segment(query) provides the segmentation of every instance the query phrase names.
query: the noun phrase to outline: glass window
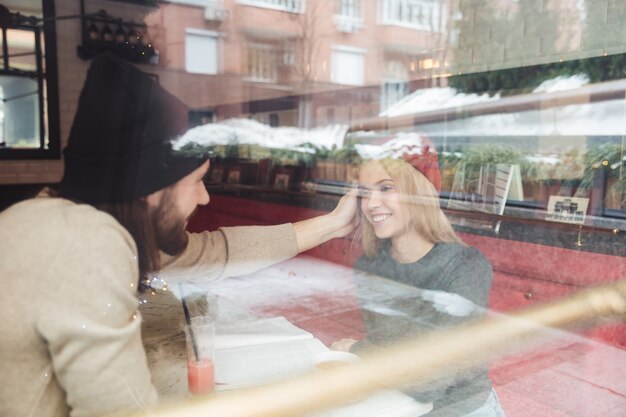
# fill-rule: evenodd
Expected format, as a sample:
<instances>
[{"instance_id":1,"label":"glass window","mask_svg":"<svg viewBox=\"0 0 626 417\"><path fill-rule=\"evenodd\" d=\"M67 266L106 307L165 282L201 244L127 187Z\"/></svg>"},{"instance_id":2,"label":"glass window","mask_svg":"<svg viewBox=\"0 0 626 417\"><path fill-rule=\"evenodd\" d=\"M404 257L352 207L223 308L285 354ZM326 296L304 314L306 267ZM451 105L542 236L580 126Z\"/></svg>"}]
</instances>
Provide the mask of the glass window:
<instances>
[{"instance_id":1,"label":"glass window","mask_svg":"<svg viewBox=\"0 0 626 417\"><path fill-rule=\"evenodd\" d=\"M392 105L399 101L407 95L409 91L408 78L408 70L404 62L397 60L389 59L386 64L385 71L385 81L382 85L381 98L381 112L383 112Z\"/></svg>"},{"instance_id":2,"label":"glass window","mask_svg":"<svg viewBox=\"0 0 626 417\"><path fill-rule=\"evenodd\" d=\"M0 155L1 159L52 157L59 155L58 118L58 109L56 104L55 65L46 65L46 61L54 62L56 51L53 47L51 53L46 53L45 43L54 42L55 37L52 23L44 21L43 16L51 10L44 11L44 6L36 0L27 4L9 4L0 33L0 95L2 99L0 106Z\"/></svg>"},{"instance_id":3,"label":"glass window","mask_svg":"<svg viewBox=\"0 0 626 417\"><path fill-rule=\"evenodd\" d=\"M0 105L0 109L2 117L2 140L8 148L38 148L40 139L39 118L38 85L36 81L20 77L2 76L0 79L0 97L2 101Z\"/></svg>"},{"instance_id":4,"label":"glass window","mask_svg":"<svg viewBox=\"0 0 626 417\"><path fill-rule=\"evenodd\" d=\"M446 7L445 3L432 0L382 0L382 23L396 25L412 27L418 29L432 31L440 31L445 23L440 21L441 12Z\"/></svg>"},{"instance_id":5,"label":"glass window","mask_svg":"<svg viewBox=\"0 0 626 417\"><path fill-rule=\"evenodd\" d=\"M6 42L8 47L9 55L8 65L10 69L29 71L36 71L37 67L36 56L37 58L35 37L39 34L36 31L11 29L6 30Z\"/></svg>"},{"instance_id":6,"label":"glass window","mask_svg":"<svg viewBox=\"0 0 626 417\"><path fill-rule=\"evenodd\" d=\"M195 178L194 189L211 200L187 219L172 217L182 239L190 233L216 233L228 253L217 247L210 255L227 259L198 273L179 269L169 286L152 276L147 280L154 290L139 294L145 350L154 375L140 380L153 382L163 401L188 399L182 294L192 313L204 309L216 294L224 331L233 321L246 331L270 333L272 323L294 338L284 343L326 351L344 338L358 340L351 352L360 356L372 344L384 348L409 336L423 339L433 331L488 318L490 325L512 314L536 314L534 309L587 290L600 293L564 312L551 303L548 325L528 330L540 337L532 344L513 333L522 320L493 332L471 333L462 339L455 371L465 367L480 374L461 375L451 387L444 377L424 390L384 389L381 402L354 402L323 415L387 417L392 414L376 407L408 405L413 417L436 407L434 415L464 415L497 405L495 391L506 416L624 417L626 408L626 329L623 299L626 264L626 0L6 0L12 20L8 23L0 16L0 157L58 158L72 125L82 83L91 59L103 51L113 52L144 72L188 106L185 153L201 148L211 163L205 176ZM355 227L338 237L264 270L208 282L206 276L252 271L257 254L296 250L292 232L303 228L278 227L266 242L260 229L220 229L234 226L281 225L332 212L345 193L357 187ZM239 373L234 365L248 363L231 350L236 385L224 379L227 360L216 366L218 390L271 382L296 373L276 342L245 348L264 377L255 380L250 368ZM0 162L0 180L15 185L42 182L31 171L49 174L62 163L61 161ZM405 362L443 370L454 343L444 343ZM63 269L53 281L32 273L32 286L17 292L3 282L2 302L13 303L12 293L30 294L65 277ZM7 332L23 343L23 328L0 322L3 353ZM135 298L128 298L129 314L98 314L98 320L135 317ZM313 371L314 357L304 348L295 365ZM56 260L61 252L53 243L40 248L35 238L31 245ZM492 354L480 345L503 340L505 355ZM109 259L80 277L86 279L117 264ZM23 319L38 309L19 299ZM18 362L28 345L0 364ZM10 237L0 240L0 249L13 250ZM29 246L24 268L36 264ZM24 383L34 389L41 369ZM318 417L317 409L290 413ZM189 238L191 246L212 240ZM569 321L573 325L557 331L558 324ZM58 300L48 294L32 300ZM312 393L332 386L319 383ZM172 211L154 210L165 218Z\"/></svg>"},{"instance_id":7,"label":"glass window","mask_svg":"<svg viewBox=\"0 0 626 417\"><path fill-rule=\"evenodd\" d=\"M252 43L247 45L246 56L247 60L246 69L246 75L250 80L262 82L275 82L277 79L277 74L278 64L277 60L278 56L277 52L271 44L266 44Z\"/></svg>"},{"instance_id":8,"label":"glass window","mask_svg":"<svg viewBox=\"0 0 626 417\"><path fill-rule=\"evenodd\" d=\"M185 48L185 66L187 71L191 73L206 74L218 74L218 35L212 32L190 29L186 29Z\"/></svg>"},{"instance_id":9,"label":"glass window","mask_svg":"<svg viewBox=\"0 0 626 417\"><path fill-rule=\"evenodd\" d=\"M332 63L332 71L331 78L334 83L352 85L363 85L365 81L365 71L364 64L366 51L349 47L333 46Z\"/></svg>"},{"instance_id":10,"label":"glass window","mask_svg":"<svg viewBox=\"0 0 626 417\"><path fill-rule=\"evenodd\" d=\"M408 90L408 86L406 82L387 81L382 85L381 102L381 109L385 109L389 107L399 101L407 94Z\"/></svg>"},{"instance_id":11,"label":"glass window","mask_svg":"<svg viewBox=\"0 0 626 417\"><path fill-rule=\"evenodd\" d=\"M338 15L343 17L354 18L362 18L361 4L361 0L338 0Z\"/></svg>"}]
</instances>

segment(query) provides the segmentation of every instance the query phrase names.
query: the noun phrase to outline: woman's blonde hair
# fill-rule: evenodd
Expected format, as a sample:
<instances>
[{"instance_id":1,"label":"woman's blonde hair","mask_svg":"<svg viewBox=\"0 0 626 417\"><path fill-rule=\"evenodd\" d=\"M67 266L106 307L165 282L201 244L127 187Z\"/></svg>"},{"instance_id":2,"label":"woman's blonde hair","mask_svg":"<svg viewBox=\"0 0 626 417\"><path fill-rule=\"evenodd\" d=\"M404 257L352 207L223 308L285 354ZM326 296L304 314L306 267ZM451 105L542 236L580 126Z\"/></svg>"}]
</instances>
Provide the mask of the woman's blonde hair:
<instances>
[{"instance_id":1,"label":"woman's blonde hair","mask_svg":"<svg viewBox=\"0 0 626 417\"><path fill-rule=\"evenodd\" d=\"M371 160L363 162L360 169L364 169L370 164L378 162L394 182L397 191L400 195L404 204L402 204L403 218L408 220L406 228L413 228L426 239L433 243L446 242L455 242L464 244L454 231L451 224L441 209L439 203L439 195L432 183L420 172L406 161L399 159L386 158L378 160ZM366 255L370 257L376 256L380 250L383 241L376 237L372 226L362 215L360 224L363 247Z\"/></svg>"}]
</instances>

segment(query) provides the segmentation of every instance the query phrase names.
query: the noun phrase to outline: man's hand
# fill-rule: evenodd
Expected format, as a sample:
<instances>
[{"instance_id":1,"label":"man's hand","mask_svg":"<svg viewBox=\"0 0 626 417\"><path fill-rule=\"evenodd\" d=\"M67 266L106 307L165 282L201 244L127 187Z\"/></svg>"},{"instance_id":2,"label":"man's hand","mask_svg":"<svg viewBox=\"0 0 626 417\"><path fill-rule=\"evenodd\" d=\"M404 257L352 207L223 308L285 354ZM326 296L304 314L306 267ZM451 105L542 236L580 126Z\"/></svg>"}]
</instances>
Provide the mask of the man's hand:
<instances>
[{"instance_id":1,"label":"man's hand","mask_svg":"<svg viewBox=\"0 0 626 417\"><path fill-rule=\"evenodd\" d=\"M338 204L334 210L327 214L294 223L294 229L299 253L305 251L323 243L331 239L343 237L351 233L355 226L355 216L357 208L357 189L352 189L340 199Z\"/></svg>"},{"instance_id":2,"label":"man's hand","mask_svg":"<svg viewBox=\"0 0 626 417\"><path fill-rule=\"evenodd\" d=\"M334 217L338 228L337 230L339 235L335 237L342 237L347 235L355 228L356 213L358 208L357 205L357 194L358 190L356 188L352 188L349 192L342 197L334 210L330 214L330 216Z\"/></svg>"}]
</instances>

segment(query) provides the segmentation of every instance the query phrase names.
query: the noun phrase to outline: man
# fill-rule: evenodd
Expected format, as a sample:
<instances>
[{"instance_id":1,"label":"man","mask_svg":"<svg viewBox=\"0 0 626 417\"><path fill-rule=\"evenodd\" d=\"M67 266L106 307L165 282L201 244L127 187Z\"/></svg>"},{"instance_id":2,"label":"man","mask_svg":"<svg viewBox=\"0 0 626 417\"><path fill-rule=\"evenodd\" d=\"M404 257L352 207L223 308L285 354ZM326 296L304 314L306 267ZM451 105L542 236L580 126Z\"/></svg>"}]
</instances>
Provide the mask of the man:
<instances>
[{"instance_id":1,"label":"man","mask_svg":"<svg viewBox=\"0 0 626 417\"><path fill-rule=\"evenodd\" d=\"M141 339L137 291L151 283L150 274L164 269L161 278L209 279L245 273L291 257L329 239L350 233L356 205L354 194L346 197L327 215L288 225L226 228L194 235L185 232L186 221L196 207L210 202L202 180L210 165L205 154L197 149L175 151L172 142L186 130L187 108L146 74L108 53L94 59L88 73L64 155L65 174L57 190L10 207L0 214L0 249L3 257L0 266L0 310L4 319L0 322L0 374L5 382L0 389L0 416L90 416L149 406L157 401Z\"/></svg>"}]
</instances>

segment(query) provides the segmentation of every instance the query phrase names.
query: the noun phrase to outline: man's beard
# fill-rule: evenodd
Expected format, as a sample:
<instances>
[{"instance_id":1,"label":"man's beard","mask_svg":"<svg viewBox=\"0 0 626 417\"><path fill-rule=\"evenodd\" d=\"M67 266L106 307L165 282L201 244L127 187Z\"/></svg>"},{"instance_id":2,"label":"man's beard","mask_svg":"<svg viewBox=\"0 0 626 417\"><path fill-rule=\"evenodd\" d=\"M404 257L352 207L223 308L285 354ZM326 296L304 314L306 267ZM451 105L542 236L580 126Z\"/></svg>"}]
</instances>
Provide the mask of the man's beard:
<instances>
[{"instance_id":1,"label":"man's beard","mask_svg":"<svg viewBox=\"0 0 626 417\"><path fill-rule=\"evenodd\" d=\"M186 219L181 217L172 198L170 193L166 191L163 195L161 203L154 211L152 218L156 242L159 249L168 255L175 256L181 254L186 248L188 244L188 235L185 229Z\"/></svg>"}]
</instances>

